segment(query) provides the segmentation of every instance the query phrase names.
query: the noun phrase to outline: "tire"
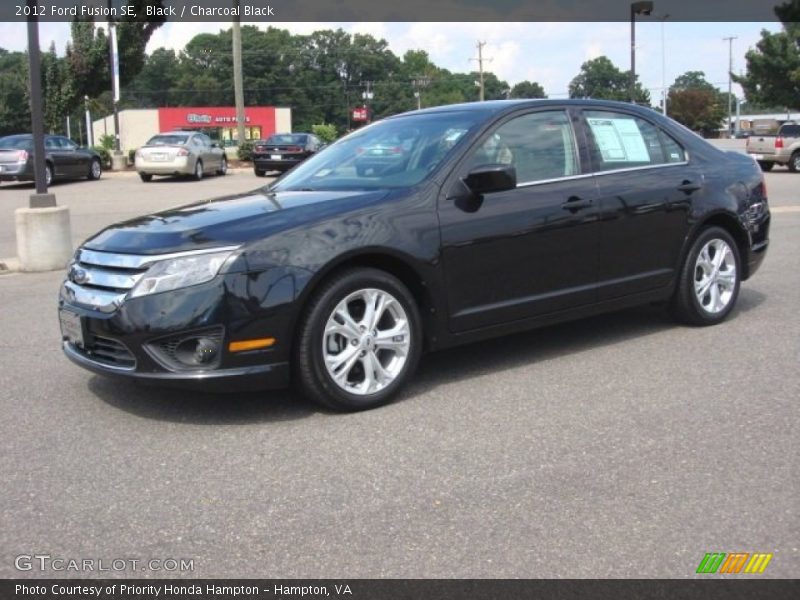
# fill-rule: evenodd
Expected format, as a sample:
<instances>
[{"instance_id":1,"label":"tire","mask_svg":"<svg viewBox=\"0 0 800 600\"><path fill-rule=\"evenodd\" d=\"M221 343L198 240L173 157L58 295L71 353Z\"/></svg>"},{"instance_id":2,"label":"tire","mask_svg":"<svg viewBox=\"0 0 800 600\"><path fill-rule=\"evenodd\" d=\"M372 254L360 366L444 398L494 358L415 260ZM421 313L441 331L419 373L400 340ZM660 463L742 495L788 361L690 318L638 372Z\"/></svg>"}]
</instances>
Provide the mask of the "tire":
<instances>
[{"instance_id":1,"label":"tire","mask_svg":"<svg viewBox=\"0 0 800 600\"><path fill-rule=\"evenodd\" d=\"M680 278L673 302L673 309L676 317L683 322L692 325L701 326L714 325L724 320L733 309L739 294L741 279L741 261L738 248L734 239L727 231L719 227L709 227L701 232L693 242L680 272Z\"/></svg>"},{"instance_id":2,"label":"tire","mask_svg":"<svg viewBox=\"0 0 800 600\"><path fill-rule=\"evenodd\" d=\"M193 176L194 180L202 180L204 175L203 166L202 160L196 160Z\"/></svg>"},{"instance_id":3,"label":"tire","mask_svg":"<svg viewBox=\"0 0 800 600\"><path fill-rule=\"evenodd\" d=\"M45 178L46 186L49 187L51 186L54 180L53 171L52 165L50 163L46 163L45 168Z\"/></svg>"},{"instance_id":4,"label":"tire","mask_svg":"<svg viewBox=\"0 0 800 600\"><path fill-rule=\"evenodd\" d=\"M222 160L220 167L216 172L216 174L220 176L224 176L227 174L228 166L227 160L226 157L223 157Z\"/></svg>"},{"instance_id":5,"label":"tire","mask_svg":"<svg viewBox=\"0 0 800 600\"><path fill-rule=\"evenodd\" d=\"M101 177L102 173L102 167L101 163L99 159L93 158L90 163L89 171L87 175L87 179L92 180L97 180Z\"/></svg>"},{"instance_id":6,"label":"tire","mask_svg":"<svg viewBox=\"0 0 800 600\"><path fill-rule=\"evenodd\" d=\"M142 181L143 182L147 182L145 183L152 181L154 175L141 172L139 172L139 176Z\"/></svg>"},{"instance_id":7,"label":"tire","mask_svg":"<svg viewBox=\"0 0 800 600\"><path fill-rule=\"evenodd\" d=\"M772 170L774 166L774 162L762 161L758 161L758 163L760 167L763 172L768 172Z\"/></svg>"},{"instance_id":8,"label":"tire","mask_svg":"<svg viewBox=\"0 0 800 600\"><path fill-rule=\"evenodd\" d=\"M800 171L800 151L795 151L790 158L788 163L788 167L791 172L796 172Z\"/></svg>"},{"instance_id":9,"label":"tire","mask_svg":"<svg viewBox=\"0 0 800 600\"><path fill-rule=\"evenodd\" d=\"M257 177L264 177L265 175L265 171L258 169L254 169L254 172Z\"/></svg>"},{"instance_id":10,"label":"tire","mask_svg":"<svg viewBox=\"0 0 800 600\"><path fill-rule=\"evenodd\" d=\"M294 361L296 384L305 397L326 407L341 411L352 411L370 409L386 404L411 376L417 365L422 349L421 319L415 300L403 283L384 271L368 268L357 268L345 271L323 284L314 294L301 320L296 339ZM368 299L383 307L376 319L370 319L366 309ZM337 362L336 356L347 354Z\"/></svg>"}]
</instances>

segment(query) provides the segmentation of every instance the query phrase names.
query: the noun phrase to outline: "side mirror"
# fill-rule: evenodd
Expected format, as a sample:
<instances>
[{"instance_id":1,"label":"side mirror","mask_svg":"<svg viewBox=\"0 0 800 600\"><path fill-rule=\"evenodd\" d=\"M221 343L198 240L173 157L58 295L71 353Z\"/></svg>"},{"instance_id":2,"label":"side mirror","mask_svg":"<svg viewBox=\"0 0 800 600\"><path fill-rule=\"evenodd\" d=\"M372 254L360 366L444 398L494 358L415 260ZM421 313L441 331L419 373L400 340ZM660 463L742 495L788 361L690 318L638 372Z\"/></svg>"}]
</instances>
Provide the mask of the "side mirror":
<instances>
[{"instance_id":1,"label":"side mirror","mask_svg":"<svg viewBox=\"0 0 800 600\"><path fill-rule=\"evenodd\" d=\"M477 195L514 189L517 182L515 166L503 164L490 164L488 165L481 165L473 169L463 180L466 185L473 193Z\"/></svg>"}]
</instances>

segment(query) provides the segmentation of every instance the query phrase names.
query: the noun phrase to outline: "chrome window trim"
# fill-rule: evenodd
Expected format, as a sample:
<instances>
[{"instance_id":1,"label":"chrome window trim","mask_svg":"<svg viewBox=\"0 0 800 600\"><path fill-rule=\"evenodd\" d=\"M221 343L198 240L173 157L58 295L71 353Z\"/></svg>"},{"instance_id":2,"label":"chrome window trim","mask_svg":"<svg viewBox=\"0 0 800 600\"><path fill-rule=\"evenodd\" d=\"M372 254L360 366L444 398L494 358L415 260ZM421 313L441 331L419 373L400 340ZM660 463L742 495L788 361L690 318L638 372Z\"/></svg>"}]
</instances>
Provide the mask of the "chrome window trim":
<instances>
[{"instance_id":1,"label":"chrome window trim","mask_svg":"<svg viewBox=\"0 0 800 600\"><path fill-rule=\"evenodd\" d=\"M231 252L241 247L237 245L179 252L156 255L139 255L104 252L81 248L76 255L76 262L99 267L106 267L126 269L145 269L157 262L179 258L223 252Z\"/></svg>"},{"instance_id":2,"label":"chrome window trim","mask_svg":"<svg viewBox=\"0 0 800 600\"><path fill-rule=\"evenodd\" d=\"M653 165L648 165L610 170L602 171L595 171L588 173L578 175L535 181L519 182L516 187L521 188L557 182L575 180L618 173L632 172L644 170L689 165L689 160L673 163L665 163Z\"/></svg>"}]
</instances>

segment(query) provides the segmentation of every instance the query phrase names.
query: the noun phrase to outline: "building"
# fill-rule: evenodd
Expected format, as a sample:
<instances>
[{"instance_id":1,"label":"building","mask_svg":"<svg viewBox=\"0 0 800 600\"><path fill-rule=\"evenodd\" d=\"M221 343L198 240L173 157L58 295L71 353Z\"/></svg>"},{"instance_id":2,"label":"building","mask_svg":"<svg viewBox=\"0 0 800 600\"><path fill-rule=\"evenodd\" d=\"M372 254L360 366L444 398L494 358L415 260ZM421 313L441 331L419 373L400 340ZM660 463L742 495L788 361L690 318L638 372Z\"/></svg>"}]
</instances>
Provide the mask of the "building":
<instances>
[{"instance_id":1,"label":"building","mask_svg":"<svg viewBox=\"0 0 800 600\"><path fill-rule=\"evenodd\" d=\"M175 130L198 130L207 134L215 141L227 147L237 147L236 107L166 107L154 109L126 109L119 112L120 148L124 153L144 145L150 137L158 133ZM292 132L291 109L260 106L245 107L245 139L250 140L262 139L274 133ZM113 114L93 122L93 131L95 143L99 143L100 136L107 134L113 135L114 129Z\"/></svg>"}]
</instances>

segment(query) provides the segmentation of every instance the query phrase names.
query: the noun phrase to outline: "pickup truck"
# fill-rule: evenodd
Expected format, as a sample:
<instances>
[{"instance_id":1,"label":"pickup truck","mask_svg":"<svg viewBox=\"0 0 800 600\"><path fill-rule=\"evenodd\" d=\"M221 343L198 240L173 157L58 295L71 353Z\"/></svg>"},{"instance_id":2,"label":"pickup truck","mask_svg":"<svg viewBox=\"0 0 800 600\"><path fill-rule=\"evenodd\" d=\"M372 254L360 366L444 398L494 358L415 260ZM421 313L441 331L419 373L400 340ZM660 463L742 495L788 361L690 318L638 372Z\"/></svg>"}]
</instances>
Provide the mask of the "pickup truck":
<instances>
[{"instance_id":1,"label":"pickup truck","mask_svg":"<svg viewBox=\"0 0 800 600\"><path fill-rule=\"evenodd\" d=\"M747 139L746 151L757 161L763 171L770 171L776 163L787 166L791 172L800 172L800 125L787 123L781 126L776 135L753 135Z\"/></svg>"}]
</instances>

